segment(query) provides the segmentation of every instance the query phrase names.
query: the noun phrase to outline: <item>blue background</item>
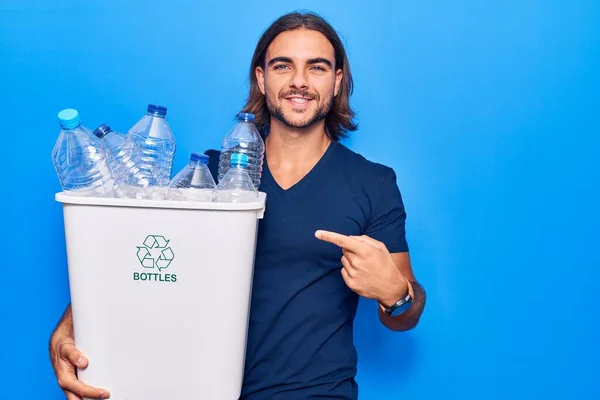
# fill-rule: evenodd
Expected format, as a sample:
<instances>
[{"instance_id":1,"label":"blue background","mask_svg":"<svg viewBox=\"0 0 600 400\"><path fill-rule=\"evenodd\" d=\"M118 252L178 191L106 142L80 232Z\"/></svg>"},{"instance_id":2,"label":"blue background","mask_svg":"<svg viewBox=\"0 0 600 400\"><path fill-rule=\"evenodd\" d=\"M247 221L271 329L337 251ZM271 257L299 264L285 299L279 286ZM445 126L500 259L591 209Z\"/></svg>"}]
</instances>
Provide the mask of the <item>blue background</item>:
<instances>
[{"instance_id":1,"label":"blue background","mask_svg":"<svg viewBox=\"0 0 600 400\"><path fill-rule=\"evenodd\" d=\"M326 1L250 2L224 1L207 5L191 1L3 1L0 6L0 107L2 114L0 154L2 271L0 281L0 398L61 399L47 356L47 339L69 299L61 208L52 197L60 189L49 157L58 131L56 112L65 107L79 108L84 124L92 128L105 122L124 132L143 115L147 102L166 104L178 144L174 170L182 168L190 152L217 147L246 98L248 65L258 36L278 16L299 7L323 13L345 39L357 87L352 101L359 115L360 129L345 143L365 156L395 168L408 213L407 228L415 272L430 293L426 311L417 330L401 334L389 332L377 322L374 302L362 301L356 323L361 399L600 399L599 293L599 183L600 3L596 1L376 1L349 3Z\"/></svg>"}]
</instances>

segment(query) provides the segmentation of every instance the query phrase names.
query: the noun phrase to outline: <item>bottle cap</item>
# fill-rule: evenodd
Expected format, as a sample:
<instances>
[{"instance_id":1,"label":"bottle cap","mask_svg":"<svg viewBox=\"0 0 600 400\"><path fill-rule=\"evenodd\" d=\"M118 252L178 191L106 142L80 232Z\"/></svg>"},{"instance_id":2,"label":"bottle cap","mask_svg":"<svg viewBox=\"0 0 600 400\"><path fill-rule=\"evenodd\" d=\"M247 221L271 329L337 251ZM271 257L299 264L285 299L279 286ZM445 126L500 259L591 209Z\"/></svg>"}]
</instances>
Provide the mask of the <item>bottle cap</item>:
<instances>
[{"instance_id":1,"label":"bottle cap","mask_svg":"<svg viewBox=\"0 0 600 400\"><path fill-rule=\"evenodd\" d=\"M246 113L242 112L238 114L238 120L240 121L253 122L255 119L255 115L251 113Z\"/></svg>"},{"instance_id":2,"label":"bottle cap","mask_svg":"<svg viewBox=\"0 0 600 400\"><path fill-rule=\"evenodd\" d=\"M93 131L93 134L100 139L101 139L112 130L110 126L107 124L103 124L101 125Z\"/></svg>"},{"instance_id":3,"label":"bottle cap","mask_svg":"<svg viewBox=\"0 0 600 400\"><path fill-rule=\"evenodd\" d=\"M62 128L67 129L72 129L80 125L80 117L78 111L75 109L62 109L58 114L58 119L60 124Z\"/></svg>"},{"instance_id":4,"label":"bottle cap","mask_svg":"<svg viewBox=\"0 0 600 400\"><path fill-rule=\"evenodd\" d=\"M162 106L153 104L149 104L147 108L147 113L156 116L161 117L165 117L167 113L167 108Z\"/></svg>"},{"instance_id":5,"label":"bottle cap","mask_svg":"<svg viewBox=\"0 0 600 400\"><path fill-rule=\"evenodd\" d=\"M195 162L199 162L203 164L207 165L209 161L209 156L199 153L191 153L190 160L191 161Z\"/></svg>"},{"instance_id":6,"label":"bottle cap","mask_svg":"<svg viewBox=\"0 0 600 400\"><path fill-rule=\"evenodd\" d=\"M248 163L248 156L247 154L239 153L233 153L231 156L231 160L230 164L231 166L235 166L239 165L245 167Z\"/></svg>"}]
</instances>

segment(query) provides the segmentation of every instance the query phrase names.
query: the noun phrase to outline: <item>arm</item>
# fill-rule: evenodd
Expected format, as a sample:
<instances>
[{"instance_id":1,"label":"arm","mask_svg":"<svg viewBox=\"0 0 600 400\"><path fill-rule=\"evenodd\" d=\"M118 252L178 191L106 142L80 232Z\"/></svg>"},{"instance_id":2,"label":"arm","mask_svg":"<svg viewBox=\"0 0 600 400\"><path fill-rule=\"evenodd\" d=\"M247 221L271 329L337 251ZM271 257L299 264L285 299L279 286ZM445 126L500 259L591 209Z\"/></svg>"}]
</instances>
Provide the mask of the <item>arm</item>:
<instances>
[{"instance_id":1,"label":"arm","mask_svg":"<svg viewBox=\"0 0 600 400\"><path fill-rule=\"evenodd\" d=\"M388 308L410 292L413 302L409 308L398 316L390 316L384 313L383 308L379 306L379 318L384 325L393 331L403 331L411 329L416 326L423 311L425 303L425 291L417 282L411 267L405 228L406 214L401 194L397 185L395 173L391 169L382 180L369 223L363 236L348 236L320 230L315 233L317 238L334 244L342 249L342 276L348 287L361 296L375 300Z\"/></svg>"},{"instance_id":2,"label":"arm","mask_svg":"<svg viewBox=\"0 0 600 400\"><path fill-rule=\"evenodd\" d=\"M378 308L378 312L380 320L386 327L394 331L405 331L414 328L417 324L423 312L426 300L426 293L423 287L417 281L412 270L410 259L408 252L396 253L391 254L395 264L405 280L407 281L407 286L399 285L396 287L390 287L387 291L391 294L385 299L381 299L379 303L389 307L409 292L413 300L412 305L404 312L397 316L386 315L381 304Z\"/></svg>"},{"instance_id":3,"label":"arm","mask_svg":"<svg viewBox=\"0 0 600 400\"><path fill-rule=\"evenodd\" d=\"M342 277L349 288L361 296L376 300L381 304L389 306L395 303L408 292L413 296L413 304L400 315L392 317L385 314L380 305L379 310L380 319L385 326L395 331L402 331L411 329L416 326L424 308L425 300L425 293L421 286L417 283L411 268L408 252L402 252L391 254L383 243L365 235L361 236L348 236L333 232L319 230L315 234L317 238L339 246L342 250L343 255L341 261L343 267L341 271Z\"/></svg>"},{"instance_id":4,"label":"arm","mask_svg":"<svg viewBox=\"0 0 600 400\"><path fill-rule=\"evenodd\" d=\"M69 305L65 311L56 328L51 337L49 347L51 362L60 387L63 389L68 400L79 400L83 397L98 399L105 399L109 398L109 392L105 390L94 388L86 385L77 379L76 372L76 367L82 368L86 368L88 364L87 358L75 347L71 306Z\"/></svg>"},{"instance_id":5,"label":"arm","mask_svg":"<svg viewBox=\"0 0 600 400\"><path fill-rule=\"evenodd\" d=\"M51 351L52 349L53 340L59 337L63 336L67 336L71 338L74 338L73 328L72 311L70 303L64 312L55 329L51 337L50 346L51 344Z\"/></svg>"}]
</instances>

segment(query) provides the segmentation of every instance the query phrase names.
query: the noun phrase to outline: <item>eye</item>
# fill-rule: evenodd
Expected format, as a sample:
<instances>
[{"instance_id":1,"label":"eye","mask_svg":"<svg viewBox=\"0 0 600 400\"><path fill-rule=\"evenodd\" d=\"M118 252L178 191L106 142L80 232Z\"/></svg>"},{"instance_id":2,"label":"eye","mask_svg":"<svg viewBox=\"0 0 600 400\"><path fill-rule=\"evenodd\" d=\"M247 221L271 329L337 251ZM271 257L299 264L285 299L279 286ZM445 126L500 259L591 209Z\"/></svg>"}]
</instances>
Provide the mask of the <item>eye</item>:
<instances>
[{"instance_id":1,"label":"eye","mask_svg":"<svg viewBox=\"0 0 600 400\"><path fill-rule=\"evenodd\" d=\"M281 71L288 69L289 69L289 66L285 64L278 64L273 67L274 70Z\"/></svg>"},{"instance_id":2,"label":"eye","mask_svg":"<svg viewBox=\"0 0 600 400\"><path fill-rule=\"evenodd\" d=\"M325 72L326 70L323 66L317 65L315 65L311 67L311 71L312 70L319 72Z\"/></svg>"}]
</instances>

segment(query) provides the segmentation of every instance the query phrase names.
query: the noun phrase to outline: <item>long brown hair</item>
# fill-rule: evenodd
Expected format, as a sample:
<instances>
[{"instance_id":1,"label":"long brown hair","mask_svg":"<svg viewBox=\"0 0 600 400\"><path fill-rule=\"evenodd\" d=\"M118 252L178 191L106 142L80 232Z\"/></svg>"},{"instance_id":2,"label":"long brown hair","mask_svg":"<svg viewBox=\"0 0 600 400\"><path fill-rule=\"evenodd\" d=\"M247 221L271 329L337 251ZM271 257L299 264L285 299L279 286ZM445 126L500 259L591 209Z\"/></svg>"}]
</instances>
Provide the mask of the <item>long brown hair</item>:
<instances>
[{"instance_id":1,"label":"long brown hair","mask_svg":"<svg viewBox=\"0 0 600 400\"><path fill-rule=\"evenodd\" d=\"M342 69L343 75L340 90L334 98L331 110L325 118L325 126L327 134L331 140L337 141L346 136L348 131L353 131L357 130L357 124L353 121L355 114L350 105L349 98L353 91L353 82L349 63L345 49L338 35L331 25L317 14L311 13L292 12L282 16L266 29L259 40L253 55L249 73L250 81L250 91L243 111L255 114L255 125L264 137L269 130L271 116L266 103L266 98L260 91L255 71L258 66L265 68L265 59L267 49L276 36L285 31L289 31L303 28L320 32L328 39L334 48L335 60L335 70Z\"/></svg>"}]
</instances>

